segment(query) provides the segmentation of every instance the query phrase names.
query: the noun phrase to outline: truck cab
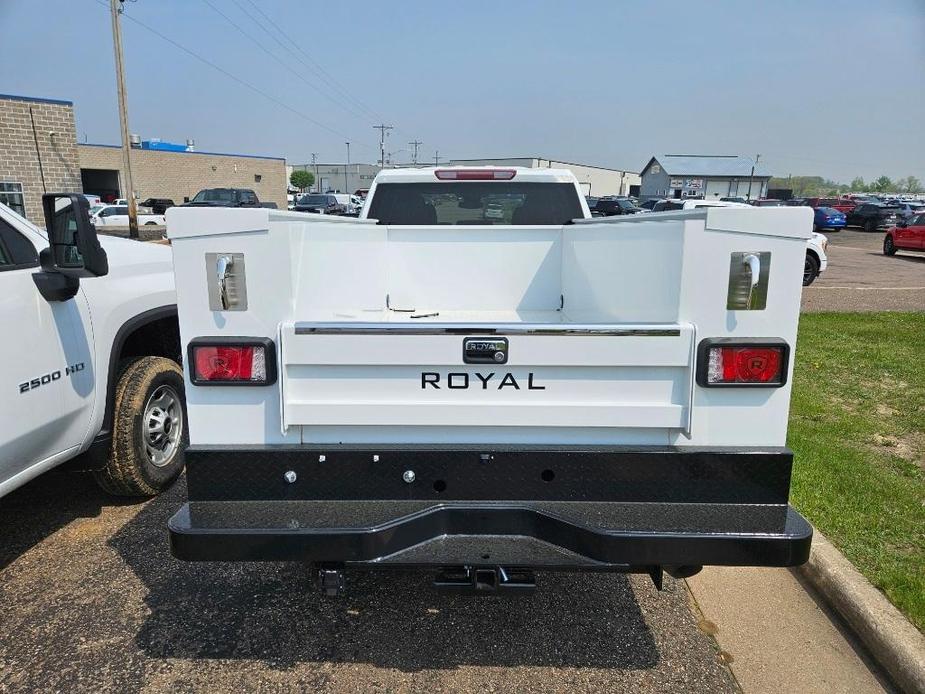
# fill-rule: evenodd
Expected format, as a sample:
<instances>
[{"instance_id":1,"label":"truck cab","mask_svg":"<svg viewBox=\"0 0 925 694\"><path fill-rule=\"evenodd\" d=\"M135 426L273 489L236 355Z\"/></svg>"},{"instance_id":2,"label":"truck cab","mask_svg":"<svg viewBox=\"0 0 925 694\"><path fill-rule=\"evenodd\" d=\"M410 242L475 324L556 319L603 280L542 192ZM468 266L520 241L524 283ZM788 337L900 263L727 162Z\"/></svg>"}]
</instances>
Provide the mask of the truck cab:
<instances>
[{"instance_id":1,"label":"truck cab","mask_svg":"<svg viewBox=\"0 0 925 694\"><path fill-rule=\"evenodd\" d=\"M376 177L359 219L257 210L169 209L192 442L187 452L189 500L169 522L173 554L187 560L289 560L309 562L326 592L339 592L348 568L413 568L434 571L438 587L463 591L528 590L538 569L648 572L660 586L662 574L689 576L705 564L791 566L807 560L812 530L787 503L792 456L785 444L803 265L813 217L810 208L709 207L652 214L592 218L575 177L568 170L489 167L384 170Z\"/></svg>"},{"instance_id":2,"label":"truck cab","mask_svg":"<svg viewBox=\"0 0 925 694\"><path fill-rule=\"evenodd\" d=\"M110 237L99 239L90 223L86 198L76 194L46 194L44 198L47 233L0 203L0 320L8 332L0 344L0 462L0 497L45 471L67 461L80 468L92 470L98 482L111 493L150 497L168 486L182 470L186 432L175 296L170 248Z\"/></svg>"}]
</instances>

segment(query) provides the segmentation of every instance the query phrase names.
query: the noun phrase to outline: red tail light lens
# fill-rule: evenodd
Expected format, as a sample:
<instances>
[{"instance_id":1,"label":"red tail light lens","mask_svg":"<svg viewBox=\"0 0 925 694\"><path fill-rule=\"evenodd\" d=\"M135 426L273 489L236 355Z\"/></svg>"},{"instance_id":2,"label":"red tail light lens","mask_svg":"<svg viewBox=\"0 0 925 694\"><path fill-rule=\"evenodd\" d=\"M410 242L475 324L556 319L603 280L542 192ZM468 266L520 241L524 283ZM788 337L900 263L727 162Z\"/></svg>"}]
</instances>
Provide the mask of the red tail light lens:
<instances>
[{"instance_id":1,"label":"red tail light lens","mask_svg":"<svg viewBox=\"0 0 925 694\"><path fill-rule=\"evenodd\" d=\"M270 340L254 339L248 342L236 342L213 340L206 338L198 338L189 344L188 352L192 383L196 385L267 385L275 382L276 375L275 362L275 353Z\"/></svg>"},{"instance_id":2,"label":"red tail light lens","mask_svg":"<svg viewBox=\"0 0 925 694\"><path fill-rule=\"evenodd\" d=\"M701 342L698 352L697 379L698 384L704 387L725 386L752 386L779 387L786 383L789 349L788 345L782 340L760 341L751 342L734 339L709 339Z\"/></svg>"},{"instance_id":3,"label":"red tail light lens","mask_svg":"<svg viewBox=\"0 0 925 694\"><path fill-rule=\"evenodd\" d=\"M451 169L435 170L435 175L438 180L510 180L514 178L516 174L515 169L467 169L463 170Z\"/></svg>"}]
</instances>

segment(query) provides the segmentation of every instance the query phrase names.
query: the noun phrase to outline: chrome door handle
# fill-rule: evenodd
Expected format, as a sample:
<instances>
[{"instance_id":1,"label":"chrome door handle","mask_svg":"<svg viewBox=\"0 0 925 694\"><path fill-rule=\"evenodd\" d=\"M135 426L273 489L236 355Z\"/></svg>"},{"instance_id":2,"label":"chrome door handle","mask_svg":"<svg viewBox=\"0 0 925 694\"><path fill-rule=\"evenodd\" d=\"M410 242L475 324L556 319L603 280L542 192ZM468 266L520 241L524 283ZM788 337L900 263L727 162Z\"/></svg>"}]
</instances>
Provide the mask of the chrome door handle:
<instances>
[{"instance_id":1,"label":"chrome door handle","mask_svg":"<svg viewBox=\"0 0 925 694\"><path fill-rule=\"evenodd\" d=\"M761 266L759 257L754 254L747 254L743 259L744 264L748 266L750 274L750 280L746 305L750 310L751 306L753 293L759 282L760 276Z\"/></svg>"},{"instance_id":2,"label":"chrome door handle","mask_svg":"<svg viewBox=\"0 0 925 694\"><path fill-rule=\"evenodd\" d=\"M221 303L223 310L230 308L230 302L228 294L228 279L231 274L230 270L233 266L234 262L233 257L228 255L220 255L216 260L216 270L218 286Z\"/></svg>"}]
</instances>

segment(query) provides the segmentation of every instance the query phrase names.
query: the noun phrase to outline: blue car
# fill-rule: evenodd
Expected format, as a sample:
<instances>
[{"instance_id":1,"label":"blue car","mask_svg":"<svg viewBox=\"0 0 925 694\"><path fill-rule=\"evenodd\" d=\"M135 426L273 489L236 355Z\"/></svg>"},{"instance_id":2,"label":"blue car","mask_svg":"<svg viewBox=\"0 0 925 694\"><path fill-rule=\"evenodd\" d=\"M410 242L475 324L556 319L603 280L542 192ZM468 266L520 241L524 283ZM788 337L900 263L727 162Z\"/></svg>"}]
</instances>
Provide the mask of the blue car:
<instances>
[{"instance_id":1,"label":"blue car","mask_svg":"<svg viewBox=\"0 0 925 694\"><path fill-rule=\"evenodd\" d=\"M846 218L845 214L836 209L828 207L819 207L814 209L814 230L831 229L835 229L840 230L846 226Z\"/></svg>"}]
</instances>

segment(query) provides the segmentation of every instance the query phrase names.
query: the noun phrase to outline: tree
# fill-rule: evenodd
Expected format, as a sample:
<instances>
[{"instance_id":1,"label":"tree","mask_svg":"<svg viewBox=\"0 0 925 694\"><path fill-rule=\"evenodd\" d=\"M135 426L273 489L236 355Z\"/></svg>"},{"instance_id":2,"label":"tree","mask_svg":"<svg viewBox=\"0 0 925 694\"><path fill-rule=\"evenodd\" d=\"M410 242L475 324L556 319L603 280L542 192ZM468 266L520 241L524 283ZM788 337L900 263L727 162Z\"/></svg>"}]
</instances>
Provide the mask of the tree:
<instances>
[{"instance_id":1,"label":"tree","mask_svg":"<svg viewBox=\"0 0 925 694\"><path fill-rule=\"evenodd\" d=\"M903 179L899 179L896 183L897 189L901 192L909 193L913 194L922 192L922 183L917 177L910 175Z\"/></svg>"},{"instance_id":2,"label":"tree","mask_svg":"<svg viewBox=\"0 0 925 694\"><path fill-rule=\"evenodd\" d=\"M849 187L852 192L865 192L868 190L868 186L862 177L855 177L851 182Z\"/></svg>"},{"instance_id":3,"label":"tree","mask_svg":"<svg viewBox=\"0 0 925 694\"><path fill-rule=\"evenodd\" d=\"M870 186L878 192L885 193L893 192L895 188L891 179L887 175L882 175Z\"/></svg>"},{"instance_id":4,"label":"tree","mask_svg":"<svg viewBox=\"0 0 925 694\"><path fill-rule=\"evenodd\" d=\"M315 177L312 172L304 170L294 170L290 176L290 184L301 191L311 187L315 181Z\"/></svg>"}]
</instances>

